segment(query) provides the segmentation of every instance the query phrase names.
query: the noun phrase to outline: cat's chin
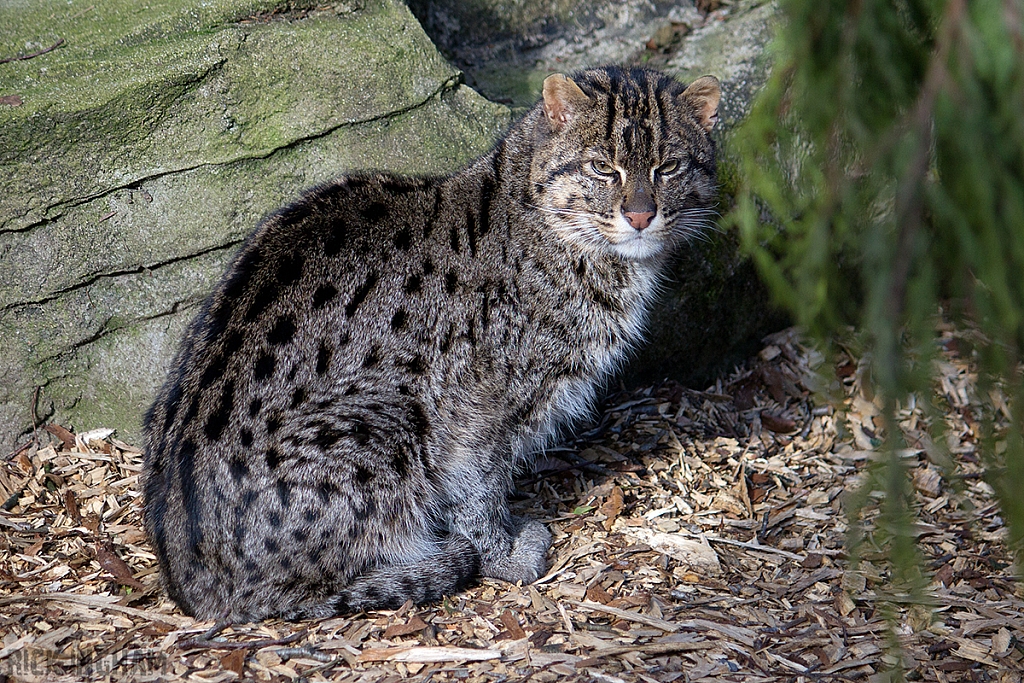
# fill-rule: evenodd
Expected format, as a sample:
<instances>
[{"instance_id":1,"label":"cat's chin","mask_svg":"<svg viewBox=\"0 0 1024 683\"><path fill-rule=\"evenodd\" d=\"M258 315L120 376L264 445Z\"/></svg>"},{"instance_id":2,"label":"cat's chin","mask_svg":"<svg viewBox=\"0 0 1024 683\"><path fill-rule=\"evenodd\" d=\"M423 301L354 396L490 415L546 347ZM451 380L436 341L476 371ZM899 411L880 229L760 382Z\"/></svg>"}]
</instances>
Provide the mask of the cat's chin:
<instances>
[{"instance_id":1,"label":"cat's chin","mask_svg":"<svg viewBox=\"0 0 1024 683\"><path fill-rule=\"evenodd\" d=\"M625 259L640 261L654 258L663 255L667 248L667 244L662 240L643 237L642 233L633 238L622 242L609 244L611 250L618 256Z\"/></svg>"},{"instance_id":2,"label":"cat's chin","mask_svg":"<svg viewBox=\"0 0 1024 683\"><path fill-rule=\"evenodd\" d=\"M625 260L642 261L656 258L664 255L671 247L670 242L665 239L664 234L656 234L657 231L646 230L640 233L632 229L619 231L610 234L595 226L592 230L584 232L578 231L563 233L563 238L572 245L599 258L611 255Z\"/></svg>"}]
</instances>

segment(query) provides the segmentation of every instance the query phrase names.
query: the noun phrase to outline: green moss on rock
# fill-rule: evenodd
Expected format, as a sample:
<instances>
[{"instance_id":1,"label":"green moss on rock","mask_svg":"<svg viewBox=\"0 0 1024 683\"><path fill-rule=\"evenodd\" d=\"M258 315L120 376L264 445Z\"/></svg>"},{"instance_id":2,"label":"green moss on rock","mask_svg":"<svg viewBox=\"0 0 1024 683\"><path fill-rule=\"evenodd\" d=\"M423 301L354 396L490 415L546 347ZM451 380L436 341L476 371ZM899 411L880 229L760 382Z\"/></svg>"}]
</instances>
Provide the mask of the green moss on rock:
<instances>
[{"instance_id":1,"label":"green moss on rock","mask_svg":"<svg viewBox=\"0 0 1024 683\"><path fill-rule=\"evenodd\" d=\"M61 35L66 45L34 59L13 61L0 70L0 95L19 95L22 105L0 107L0 162L11 177L10 191L0 195L0 229L23 229L60 213L66 206L159 174L267 155L280 148L343 126L368 121L420 106L459 76L440 56L402 3L368 0L360 11L320 12L301 20L242 24L236 18L274 9L274 3L172 0L128 8L127 0L94 0L79 25L66 20L78 5L45 0L29 8L0 6L0 46L14 54Z\"/></svg>"}]
</instances>

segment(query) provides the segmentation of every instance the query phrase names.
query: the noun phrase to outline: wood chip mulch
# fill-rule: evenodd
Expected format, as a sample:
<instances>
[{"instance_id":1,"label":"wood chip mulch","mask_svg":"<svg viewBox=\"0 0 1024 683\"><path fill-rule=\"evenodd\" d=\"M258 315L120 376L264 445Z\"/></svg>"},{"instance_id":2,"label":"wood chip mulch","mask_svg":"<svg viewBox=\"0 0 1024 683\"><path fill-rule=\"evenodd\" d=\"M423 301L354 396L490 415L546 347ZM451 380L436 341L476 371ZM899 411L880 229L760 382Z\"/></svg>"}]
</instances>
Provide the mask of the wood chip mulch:
<instances>
[{"instance_id":1,"label":"wood chip mulch","mask_svg":"<svg viewBox=\"0 0 1024 683\"><path fill-rule=\"evenodd\" d=\"M885 549L874 545L873 526L883 495L873 493L860 517L867 537L854 570L845 546L850 518L844 502L878 457L880 423L862 361L840 357L829 401L817 373L824 359L792 330L771 336L759 355L703 392L670 383L610 397L590 431L542 456L536 472L522 478L516 509L547 521L555 536L550 572L534 585L514 586L490 580L435 605L298 623L275 621L221 628L186 617L160 592L155 559L140 523L140 451L104 431L74 434L54 424L0 464L0 681L118 680L269 681L603 681L882 681L898 666L909 681L1021 681L1024 668L1024 594L1004 542L1005 527L975 453L980 413L971 364L958 354L957 332L944 329L940 385L944 414L930 418L913 403L899 415L909 448L900 455L912 472L921 553L932 578L922 606L893 592ZM940 467L928 434L932 419L948 423L955 470Z\"/></svg>"}]
</instances>

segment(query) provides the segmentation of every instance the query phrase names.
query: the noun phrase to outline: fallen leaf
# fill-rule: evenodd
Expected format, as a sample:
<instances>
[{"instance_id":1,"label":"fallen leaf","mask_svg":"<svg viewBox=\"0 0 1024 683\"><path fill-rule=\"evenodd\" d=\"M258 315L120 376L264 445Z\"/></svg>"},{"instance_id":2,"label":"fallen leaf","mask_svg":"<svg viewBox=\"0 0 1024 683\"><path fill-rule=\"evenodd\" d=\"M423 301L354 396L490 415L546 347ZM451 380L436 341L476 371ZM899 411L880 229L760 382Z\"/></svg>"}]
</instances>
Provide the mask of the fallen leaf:
<instances>
[{"instance_id":1,"label":"fallen leaf","mask_svg":"<svg viewBox=\"0 0 1024 683\"><path fill-rule=\"evenodd\" d=\"M16 457L17 464L22 471L27 474L31 474L35 471L31 461L23 450Z\"/></svg>"},{"instance_id":2,"label":"fallen leaf","mask_svg":"<svg viewBox=\"0 0 1024 683\"><path fill-rule=\"evenodd\" d=\"M586 598L591 601L606 604L610 603L613 599L613 596L606 591L603 587L596 583L586 590Z\"/></svg>"},{"instance_id":3,"label":"fallen leaf","mask_svg":"<svg viewBox=\"0 0 1024 683\"><path fill-rule=\"evenodd\" d=\"M761 416L762 425L767 429L773 432L780 433L787 433L795 431L797 424L791 419L781 416L774 415L770 413L762 413Z\"/></svg>"},{"instance_id":4,"label":"fallen leaf","mask_svg":"<svg viewBox=\"0 0 1024 683\"><path fill-rule=\"evenodd\" d=\"M79 525L82 521L79 509L75 495L71 490L65 490L64 497L65 508L69 517Z\"/></svg>"},{"instance_id":5,"label":"fallen leaf","mask_svg":"<svg viewBox=\"0 0 1024 683\"><path fill-rule=\"evenodd\" d=\"M66 451L72 451L75 445L75 436L72 432L61 426L54 423L45 425L44 429L62 441L62 449Z\"/></svg>"},{"instance_id":6,"label":"fallen leaf","mask_svg":"<svg viewBox=\"0 0 1024 683\"><path fill-rule=\"evenodd\" d=\"M760 374L772 397L778 404L785 404L787 397L785 389L785 381L781 374L775 369L768 367L763 367Z\"/></svg>"},{"instance_id":7,"label":"fallen leaf","mask_svg":"<svg viewBox=\"0 0 1024 683\"><path fill-rule=\"evenodd\" d=\"M389 638L397 636L403 636L415 633L427 628L428 624L422 620L419 616L413 616L407 623L401 624L392 624L388 626L384 633L384 638Z\"/></svg>"},{"instance_id":8,"label":"fallen leaf","mask_svg":"<svg viewBox=\"0 0 1024 683\"><path fill-rule=\"evenodd\" d=\"M23 99L19 95L15 94L15 95L0 96L0 105L5 105L15 107L23 105Z\"/></svg>"},{"instance_id":9,"label":"fallen leaf","mask_svg":"<svg viewBox=\"0 0 1024 683\"><path fill-rule=\"evenodd\" d=\"M147 636L163 636L173 631L176 628L172 625L157 621L154 622L146 626L140 633Z\"/></svg>"},{"instance_id":10,"label":"fallen leaf","mask_svg":"<svg viewBox=\"0 0 1024 683\"><path fill-rule=\"evenodd\" d=\"M754 381L754 377L747 377L730 388L730 394L732 395L734 404L737 410L746 411L756 406L756 398L757 386Z\"/></svg>"},{"instance_id":11,"label":"fallen leaf","mask_svg":"<svg viewBox=\"0 0 1024 683\"><path fill-rule=\"evenodd\" d=\"M947 587L951 585L954 574L954 570L951 563L947 563L940 568L933 576L933 581L940 583Z\"/></svg>"},{"instance_id":12,"label":"fallen leaf","mask_svg":"<svg viewBox=\"0 0 1024 683\"><path fill-rule=\"evenodd\" d=\"M115 552L112 546L107 542L96 543L95 547L97 560L102 568L112 574L119 584L138 589L144 589L143 583L134 578L129 567Z\"/></svg>"},{"instance_id":13,"label":"fallen leaf","mask_svg":"<svg viewBox=\"0 0 1024 683\"><path fill-rule=\"evenodd\" d=\"M801 562L801 566L805 568L812 568L812 569L820 567L823 563L824 559L823 555L819 553L808 553L806 557Z\"/></svg>"},{"instance_id":14,"label":"fallen leaf","mask_svg":"<svg viewBox=\"0 0 1024 683\"><path fill-rule=\"evenodd\" d=\"M612 490L604 504L600 506L599 511L606 516L606 520L602 523L606 531L610 530L620 512L622 511L624 502L622 489L618 486L614 486Z\"/></svg>"},{"instance_id":15,"label":"fallen leaf","mask_svg":"<svg viewBox=\"0 0 1024 683\"><path fill-rule=\"evenodd\" d=\"M526 633L521 626L515 613L510 610L506 610L499 615L499 620L508 632L512 639L518 640L526 637Z\"/></svg>"}]
</instances>

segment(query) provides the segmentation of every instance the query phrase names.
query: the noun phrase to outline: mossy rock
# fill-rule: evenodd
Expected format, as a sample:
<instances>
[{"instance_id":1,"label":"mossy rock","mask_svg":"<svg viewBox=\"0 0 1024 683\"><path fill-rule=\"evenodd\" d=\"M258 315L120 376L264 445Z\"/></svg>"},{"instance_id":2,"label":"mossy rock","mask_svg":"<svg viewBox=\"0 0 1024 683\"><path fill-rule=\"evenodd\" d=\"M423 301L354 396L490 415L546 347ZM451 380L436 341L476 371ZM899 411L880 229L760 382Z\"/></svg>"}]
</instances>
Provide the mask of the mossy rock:
<instances>
[{"instance_id":1,"label":"mossy rock","mask_svg":"<svg viewBox=\"0 0 1024 683\"><path fill-rule=\"evenodd\" d=\"M61 42L45 54L0 64L0 168L6 188L0 199L0 367L0 443L6 449L39 418L50 417L73 428L117 427L125 439L135 439L143 412L167 368L183 328L241 240L263 216L315 184L354 169L378 168L410 173L446 172L486 150L509 123L509 112L461 85L461 75L440 56L405 5L395 0L360 0L327 4L276 0L155 0L142 4L124 0L42 1L0 5L0 58L28 56Z\"/></svg>"}]
</instances>

